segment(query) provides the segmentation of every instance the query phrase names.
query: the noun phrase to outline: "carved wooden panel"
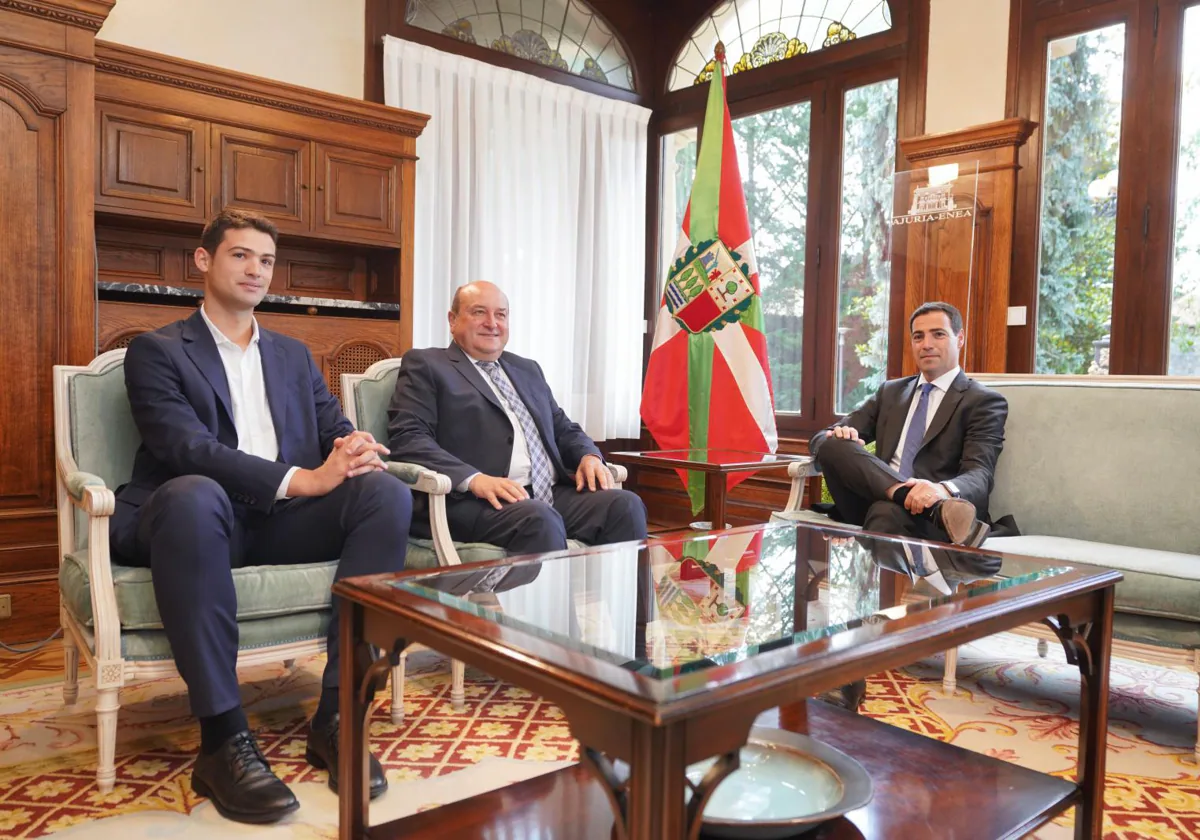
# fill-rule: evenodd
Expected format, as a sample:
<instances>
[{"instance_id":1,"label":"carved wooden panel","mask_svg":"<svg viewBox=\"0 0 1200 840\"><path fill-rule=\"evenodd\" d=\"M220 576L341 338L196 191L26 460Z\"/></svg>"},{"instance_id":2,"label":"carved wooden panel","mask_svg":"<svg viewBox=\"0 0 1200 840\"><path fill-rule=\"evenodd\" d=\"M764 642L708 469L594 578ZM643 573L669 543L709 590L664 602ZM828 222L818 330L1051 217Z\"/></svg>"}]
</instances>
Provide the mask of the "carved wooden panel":
<instances>
[{"instance_id":1,"label":"carved wooden panel","mask_svg":"<svg viewBox=\"0 0 1200 840\"><path fill-rule=\"evenodd\" d=\"M202 220L205 214L204 193L204 171L207 155L207 125L201 121L112 103L101 103L97 110L97 126L99 134L99 165L96 204L102 207L168 217Z\"/></svg>"},{"instance_id":2,"label":"carved wooden panel","mask_svg":"<svg viewBox=\"0 0 1200 840\"><path fill-rule=\"evenodd\" d=\"M272 284L284 293L333 298L363 298L366 285L366 257L360 253L280 248L280 262L275 269L276 281Z\"/></svg>"},{"instance_id":3,"label":"carved wooden panel","mask_svg":"<svg viewBox=\"0 0 1200 840\"><path fill-rule=\"evenodd\" d=\"M306 140L240 128L214 125L211 130L214 170L210 191L213 195L212 212L216 213L226 205L263 212L273 220L282 232L306 233L309 229L310 155L311 143Z\"/></svg>"},{"instance_id":4,"label":"carved wooden panel","mask_svg":"<svg viewBox=\"0 0 1200 840\"><path fill-rule=\"evenodd\" d=\"M397 200L399 189L399 161L395 158L316 143L318 201L314 229L317 233L331 233L341 229L356 231L359 236L377 234L382 241L394 242L399 231Z\"/></svg>"},{"instance_id":5,"label":"carved wooden panel","mask_svg":"<svg viewBox=\"0 0 1200 840\"><path fill-rule=\"evenodd\" d=\"M37 115L27 102L0 78L0 239L4 255L0 271L4 299L0 309L0 356L3 360L4 387L0 389L0 510L46 507L53 505L52 435L49 369L56 357L56 309L58 228L56 214L58 148L54 120Z\"/></svg>"}]
</instances>

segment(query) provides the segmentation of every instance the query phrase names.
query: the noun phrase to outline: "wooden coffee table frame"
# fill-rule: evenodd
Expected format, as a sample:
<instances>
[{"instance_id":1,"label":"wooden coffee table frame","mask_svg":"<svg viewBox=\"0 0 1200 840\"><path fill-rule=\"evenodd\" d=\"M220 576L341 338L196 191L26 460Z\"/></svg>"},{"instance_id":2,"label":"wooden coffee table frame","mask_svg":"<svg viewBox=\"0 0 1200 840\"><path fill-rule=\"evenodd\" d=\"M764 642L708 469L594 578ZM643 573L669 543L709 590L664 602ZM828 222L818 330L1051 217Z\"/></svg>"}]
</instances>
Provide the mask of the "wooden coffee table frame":
<instances>
[{"instance_id":1,"label":"wooden coffee table frame","mask_svg":"<svg viewBox=\"0 0 1200 840\"><path fill-rule=\"evenodd\" d=\"M1122 576L1115 571L1082 567L1051 577L951 601L877 624L868 624L802 645L790 646L675 678L681 686L709 687L680 697L670 696L665 683L559 645L546 638L407 593L391 585L395 579L428 575L426 570L342 580L332 590L341 600L341 647L340 838L401 836L385 825L367 829L368 793L365 719L371 701L406 643L421 643L543 697L562 708L585 761L601 784L616 820L615 837L630 840L695 840L700 833L702 808L719 782L737 767L737 757L757 716L767 709L794 704L819 693L1024 624L1046 620L1083 676L1077 785L1052 806L1021 817L1020 830L1028 832L1075 804L1077 838L1101 838L1113 588ZM685 805L686 767L714 755L719 759ZM614 758L629 764L628 780L620 780L612 768ZM511 559L472 565L472 571L523 561ZM374 661L371 644L387 652Z\"/></svg>"}]
</instances>

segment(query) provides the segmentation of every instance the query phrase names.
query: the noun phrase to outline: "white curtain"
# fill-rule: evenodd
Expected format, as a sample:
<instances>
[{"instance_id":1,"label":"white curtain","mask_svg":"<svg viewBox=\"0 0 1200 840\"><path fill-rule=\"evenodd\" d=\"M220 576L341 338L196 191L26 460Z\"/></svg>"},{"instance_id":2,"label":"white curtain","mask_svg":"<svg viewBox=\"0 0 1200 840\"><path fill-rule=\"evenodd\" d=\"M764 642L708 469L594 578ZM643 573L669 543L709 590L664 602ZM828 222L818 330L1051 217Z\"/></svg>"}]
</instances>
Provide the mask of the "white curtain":
<instances>
[{"instance_id":1,"label":"white curtain","mask_svg":"<svg viewBox=\"0 0 1200 840\"><path fill-rule=\"evenodd\" d=\"M510 302L510 350L539 361L561 407L596 440L638 436L643 324L647 128L650 112L644 108L390 37L385 39L384 79L386 104L432 115L417 145L415 230L414 347L443 346L450 341L446 315L454 288L474 280L490 280L506 291Z\"/></svg>"}]
</instances>

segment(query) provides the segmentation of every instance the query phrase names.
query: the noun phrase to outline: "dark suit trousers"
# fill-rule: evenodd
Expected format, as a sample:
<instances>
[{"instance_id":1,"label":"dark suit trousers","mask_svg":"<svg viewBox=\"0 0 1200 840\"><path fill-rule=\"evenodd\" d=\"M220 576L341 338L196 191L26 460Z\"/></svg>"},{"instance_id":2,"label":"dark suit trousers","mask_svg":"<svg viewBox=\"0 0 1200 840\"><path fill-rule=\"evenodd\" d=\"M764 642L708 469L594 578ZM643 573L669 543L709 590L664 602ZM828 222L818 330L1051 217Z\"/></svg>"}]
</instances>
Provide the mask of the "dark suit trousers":
<instances>
[{"instance_id":1,"label":"dark suit trousers","mask_svg":"<svg viewBox=\"0 0 1200 840\"><path fill-rule=\"evenodd\" d=\"M888 496L888 489L904 480L891 466L866 450L861 443L827 436L818 447L816 458L841 520L849 524L861 525L865 530L944 542L948 540L948 534L927 516L914 516Z\"/></svg>"},{"instance_id":2,"label":"dark suit trousers","mask_svg":"<svg viewBox=\"0 0 1200 840\"><path fill-rule=\"evenodd\" d=\"M268 515L234 507L224 489L214 480L198 475L182 476L162 484L139 509L118 502L111 528L112 545L124 563L150 568L158 606L177 667L188 686L191 708L196 717L210 717L241 705L235 668L238 647L237 604L231 569L242 566L316 563L339 560L336 578L403 570L412 508L411 492L405 484L382 471L350 479L324 497L290 499L276 503ZM323 687L338 686L338 604L335 598L328 633L328 661L323 678Z\"/></svg>"}]
</instances>

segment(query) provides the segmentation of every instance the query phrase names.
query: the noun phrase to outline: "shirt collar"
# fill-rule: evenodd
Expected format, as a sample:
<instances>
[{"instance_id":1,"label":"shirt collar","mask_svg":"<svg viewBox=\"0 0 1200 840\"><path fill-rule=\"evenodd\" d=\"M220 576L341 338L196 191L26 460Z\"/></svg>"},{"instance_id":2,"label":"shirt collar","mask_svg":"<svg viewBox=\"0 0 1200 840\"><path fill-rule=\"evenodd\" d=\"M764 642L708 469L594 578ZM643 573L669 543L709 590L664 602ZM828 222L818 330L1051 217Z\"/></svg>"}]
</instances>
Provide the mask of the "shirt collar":
<instances>
[{"instance_id":1,"label":"shirt collar","mask_svg":"<svg viewBox=\"0 0 1200 840\"><path fill-rule=\"evenodd\" d=\"M936 389L943 393L947 392L949 388L961 371L961 367L957 366L931 382ZM922 384L926 381L921 376Z\"/></svg>"},{"instance_id":2,"label":"shirt collar","mask_svg":"<svg viewBox=\"0 0 1200 840\"><path fill-rule=\"evenodd\" d=\"M200 309L200 313L204 322L212 335L214 340L217 345L226 344L232 346L237 347L236 343L223 334L220 330L211 320L207 314L202 303ZM252 336L250 342L251 346L257 344L260 338L258 321L252 318Z\"/></svg>"}]
</instances>

